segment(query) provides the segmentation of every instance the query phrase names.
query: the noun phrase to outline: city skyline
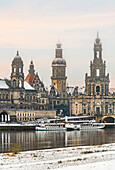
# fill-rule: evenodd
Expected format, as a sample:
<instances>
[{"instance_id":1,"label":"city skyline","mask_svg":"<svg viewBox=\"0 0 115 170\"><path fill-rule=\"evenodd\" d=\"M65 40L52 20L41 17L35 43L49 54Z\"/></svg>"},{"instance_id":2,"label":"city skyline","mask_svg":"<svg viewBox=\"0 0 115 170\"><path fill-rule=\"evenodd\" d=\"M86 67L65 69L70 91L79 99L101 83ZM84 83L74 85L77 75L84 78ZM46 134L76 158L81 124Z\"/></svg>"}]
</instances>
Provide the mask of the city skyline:
<instances>
[{"instance_id":1,"label":"city skyline","mask_svg":"<svg viewBox=\"0 0 115 170\"><path fill-rule=\"evenodd\" d=\"M22 1L17 1L11 0L10 2L7 0L4 1L0 0L0 17L1 21L0 36L0 55L1 59L0 70L0 78L10 77L11 69L11 63L16 54L18 50L21 57L24 62L24 69L25 77L28 73L29 65L31 60L33 60L36 70L43 81L45 85L50 86L51 82L50 78L51 74L51 63L55 56L55 52L56 44L59 39L62 44L63 51L64 55L63 56L67 63L67 81L68 85L73 86L84 86L85 73L89 73L89 69L90 61L93 60L93 46L96 36L98 29L99 33L99 36L101 40L103 49L103 60L106 61L107 73L110 73L110 87L114 87L115 81L114 67L115 57L114 59L115 52L114 48L115 38L115 15L114 8L115 2L112 0L108 1L106 0L98 1L100 0L94 1L88 0L85 2L72 0L71 2L68 0L59 1L48 0L50 1L42 0L36 0L32 1L28 0Z\"/></svg>"}]
</instances>

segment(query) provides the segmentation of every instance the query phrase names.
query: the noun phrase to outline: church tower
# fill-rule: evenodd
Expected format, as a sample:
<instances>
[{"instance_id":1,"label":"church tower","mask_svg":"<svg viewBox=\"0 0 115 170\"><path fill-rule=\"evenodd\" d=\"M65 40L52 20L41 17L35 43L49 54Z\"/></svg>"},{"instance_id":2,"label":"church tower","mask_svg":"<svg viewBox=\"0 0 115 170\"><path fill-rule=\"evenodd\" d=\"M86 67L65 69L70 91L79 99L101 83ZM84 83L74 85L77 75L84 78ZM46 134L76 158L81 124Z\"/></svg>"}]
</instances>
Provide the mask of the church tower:
<instances>
[{"instance_id":1,"label":"church tower","mask_svg":"<svg viewBox=\"0 0 115 170\"><path fill-rule=\"evenodd\" d=\"M23 62L20 56L19 57L19 53L17 50L17 54L12 62L12 66L11 81L11 88L16 88L14 89L19 88L24 88L24 79L23 66Z\"/></svg>"},{"instance_id":2,"label":"church tower","mask_svg":"<svg viewBox=\"0 0 115 170\"><path fill-rule=\"evenodd\" d=\"M12 63L11 67L12 65L11 79L10 94L11 102L17 104L23 103L24 99L24 79L23 66L23 62L20 56L19 57L19 53L17 50L17 55L15 57L12 62Z\"/></svg>"},{"instance_id":3,"label":"church tower","mask_svg":"<svg viewBox=\"0 0 115 170\"><path fill-rule=\"evenodd\" d=\"M97 38L95 39L94 46L94 57L93 61L90 62L90 75L89 77L86 73L85 80L85 87L86 95L93 96L107 96L109 93L109 82L110 82L109 78L109 74L106 75L106 64L105 60L103 63L102 56L102 45L100 41L100 39L98 33L97 34Z\"/></svg>"},{"instance_id":4,"label":"church tower","mask_svg":"<svg viewBox=\"0 0 115 170\"><path fill-rule=\"evenodd\" d=\"M54 86L57 91L60 92L66 92L66 78L67 80L66 73L66 63L65 59L62 58L62 51L61 44L59 43L57 43L57 47L55 51L55 58L52 63L52 77L51 75L52 86Z\"/></svg>"}]
</instances>

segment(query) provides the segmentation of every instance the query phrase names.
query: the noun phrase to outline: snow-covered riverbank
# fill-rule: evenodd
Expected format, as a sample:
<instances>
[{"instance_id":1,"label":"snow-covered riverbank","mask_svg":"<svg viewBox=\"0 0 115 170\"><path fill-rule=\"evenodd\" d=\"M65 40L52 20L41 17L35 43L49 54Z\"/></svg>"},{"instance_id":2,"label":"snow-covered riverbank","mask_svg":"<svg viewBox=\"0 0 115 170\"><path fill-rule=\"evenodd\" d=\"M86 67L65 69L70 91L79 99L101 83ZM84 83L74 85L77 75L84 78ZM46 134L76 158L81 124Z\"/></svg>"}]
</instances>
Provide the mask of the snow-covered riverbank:
<instances>
[{"instance_id":1,"label":"snow-covered riverbank","mask_svg":"<svg viewBox=\"0 0 115 170\"><path fill-rule=\"evenodd\" d=\"M42 150L31 151L23 152L20 153L15 155L13 154L1 153L0 156L0 169L12 169L14 170L21 169L27 170L25 169L31 170L35 170L40 169L38 170L53 169L65 169L69 170L71 167L71 169L88 170L97 170L101 169L107 170L105 169L113 170L115 166L115 143L111 144L102 145L94 146L87 146L73 147L56 149Z\"/></svg>"}]
</instances>

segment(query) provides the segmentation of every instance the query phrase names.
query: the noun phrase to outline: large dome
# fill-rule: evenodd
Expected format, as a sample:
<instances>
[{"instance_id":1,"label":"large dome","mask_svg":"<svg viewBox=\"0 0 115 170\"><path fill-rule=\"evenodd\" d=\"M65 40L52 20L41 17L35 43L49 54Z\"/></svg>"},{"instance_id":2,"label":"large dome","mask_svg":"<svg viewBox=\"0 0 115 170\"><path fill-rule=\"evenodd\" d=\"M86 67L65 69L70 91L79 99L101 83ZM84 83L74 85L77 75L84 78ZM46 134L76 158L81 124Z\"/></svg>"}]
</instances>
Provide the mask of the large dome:
<instances>
[{"instance_id":1,"label":"large dome","mask_svg":"<svg viewBox=\"0 0 115 170\"><path fill-rule=\"evenodd\" d=\"M17 50L17 55L15 57L12 62L12 65L23 65L23 62L20 56L19 57L19 52Z\"/></svg>"},{"instance_id":2,"label":"large dome","mask_svg":"<svg viewBox=\"0 0 115 170\"><path fill-rule=\"evenodd\" d=\"M61 58L55 58L52 63L52 65L61 65L59 66L64 65L66 66L66 62L65 59Z\"/></svg>"}]
</instances>

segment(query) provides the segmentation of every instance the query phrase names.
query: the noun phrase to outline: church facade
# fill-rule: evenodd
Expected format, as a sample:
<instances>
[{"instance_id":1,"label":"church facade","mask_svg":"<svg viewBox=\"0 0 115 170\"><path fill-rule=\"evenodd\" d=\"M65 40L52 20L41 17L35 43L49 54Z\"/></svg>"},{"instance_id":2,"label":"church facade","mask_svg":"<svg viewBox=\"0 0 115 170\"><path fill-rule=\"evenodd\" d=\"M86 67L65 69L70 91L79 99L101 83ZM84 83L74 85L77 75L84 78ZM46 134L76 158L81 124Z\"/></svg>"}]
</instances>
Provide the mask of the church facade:
<instances>
[{"instance_id":1,"label":"church facade","mask_svg":"<svg viewBox=\"0 0 115 170\"><path fill-rule=\"evenodd\" d=\"M109 82L110 84L109 74L106 74L106 63L107 62L103 61L102 54L102 45L99 37L97 32L97 38L95 39L94 48L94 56L93 61L90 62L90 74L89 76L86 72L85 79L85 85L84 92L80 94L77 86L74 90L73 96L71 96L70 103L70 112L75 115L90 115L94 114L96 116L101 119L102 116L106 115L110 115L115 113L115 93L111 94L109 90Z\"/></svg>"}]
</instances>

